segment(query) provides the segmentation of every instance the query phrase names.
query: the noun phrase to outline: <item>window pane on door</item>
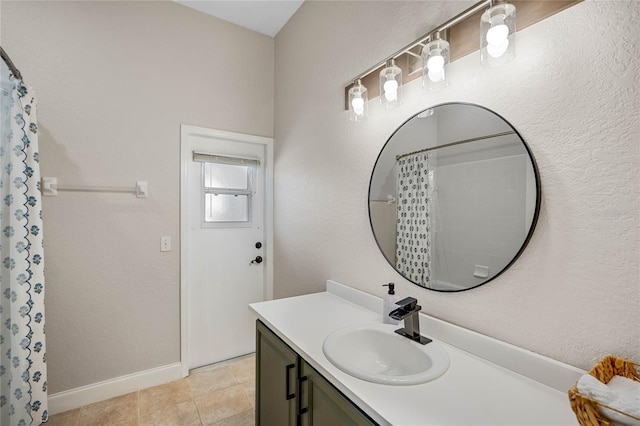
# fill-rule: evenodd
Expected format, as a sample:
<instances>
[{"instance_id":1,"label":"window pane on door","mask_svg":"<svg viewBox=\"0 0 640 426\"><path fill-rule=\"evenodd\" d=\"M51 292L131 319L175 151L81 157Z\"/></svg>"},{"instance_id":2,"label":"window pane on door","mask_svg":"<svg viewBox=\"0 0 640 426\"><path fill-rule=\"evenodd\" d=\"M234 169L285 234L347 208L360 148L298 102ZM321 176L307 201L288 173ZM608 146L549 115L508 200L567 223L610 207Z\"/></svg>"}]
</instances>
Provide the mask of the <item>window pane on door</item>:
<instances>
[{"instance_id":1,"label":"window pane on door","mask_svg":"<svg viewBox=\"0 0 640 426\"><path fill-rule=\"evenodd\" d=\"M208 194L205 194L205 222L249 222L249 196L245 194Z\"/></svg>"},{"instance_id":2,"label":"window pane on door","mask_svg":"<svg viewBox=\"0 0 640 426\"><path fill-rule=\"evenodd\" d=\"M208 188L221 188L247 190L248 188L248 167L240 165L233 165L214 163L204 163L204 186Z\"/></svg>"}]
</instances>

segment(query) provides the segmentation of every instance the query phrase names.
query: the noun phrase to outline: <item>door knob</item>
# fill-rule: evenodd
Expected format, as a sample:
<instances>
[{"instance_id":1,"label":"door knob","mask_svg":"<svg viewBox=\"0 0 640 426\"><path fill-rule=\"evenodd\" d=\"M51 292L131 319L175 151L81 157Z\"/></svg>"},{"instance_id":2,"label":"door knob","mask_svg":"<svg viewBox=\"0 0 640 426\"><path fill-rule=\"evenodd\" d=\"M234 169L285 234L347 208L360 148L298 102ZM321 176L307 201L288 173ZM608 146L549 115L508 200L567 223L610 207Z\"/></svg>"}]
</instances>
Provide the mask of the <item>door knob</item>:
<instances>
[{"instance_id":1,"label":"door knob","mask_svg":"<svg viewBox=\"0 0 640 426\"><path fill-rule=\"evenodd\" d=\"M255 248L258 249L260 249L262 247L262 243L260 242L256 242L255 244Z\"/></svg>"},{"instance_id":2,"label":"door knob","mask_svg":"<svg viewBox=\"0 0 640 426\"><path fill-rule=\"evenodd\" d=\"M258 264L262 263L263 259L261 256L256 256L256 258L250 262L250 265L255 264L253 263Z\"/></svg>"}]
</instances>

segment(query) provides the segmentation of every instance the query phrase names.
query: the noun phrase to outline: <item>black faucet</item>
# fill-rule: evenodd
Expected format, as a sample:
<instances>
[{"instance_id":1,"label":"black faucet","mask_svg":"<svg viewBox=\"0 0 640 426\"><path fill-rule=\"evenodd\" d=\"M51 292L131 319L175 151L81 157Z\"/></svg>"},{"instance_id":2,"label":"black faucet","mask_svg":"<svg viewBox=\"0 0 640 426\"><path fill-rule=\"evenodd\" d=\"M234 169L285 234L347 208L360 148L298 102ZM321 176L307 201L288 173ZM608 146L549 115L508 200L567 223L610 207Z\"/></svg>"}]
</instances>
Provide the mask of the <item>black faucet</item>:
<instances>
[{"instance_id":1,"label":"black faucet","mask_svg":"<svg viewBox=\"0 0 640 426\"><path fill-rule=\"evenodd\" d=\"M417 300L411 297L407 297L395 303L401 307L390 312L389 316L394 319L399 320L404 320L404 326L405 327L394 331L397 333L419 343L425 345L431 342L432 340L420 335L419 317L417 313L421 310L421 306L417 304Z\"/></svg>"}]
</instances>

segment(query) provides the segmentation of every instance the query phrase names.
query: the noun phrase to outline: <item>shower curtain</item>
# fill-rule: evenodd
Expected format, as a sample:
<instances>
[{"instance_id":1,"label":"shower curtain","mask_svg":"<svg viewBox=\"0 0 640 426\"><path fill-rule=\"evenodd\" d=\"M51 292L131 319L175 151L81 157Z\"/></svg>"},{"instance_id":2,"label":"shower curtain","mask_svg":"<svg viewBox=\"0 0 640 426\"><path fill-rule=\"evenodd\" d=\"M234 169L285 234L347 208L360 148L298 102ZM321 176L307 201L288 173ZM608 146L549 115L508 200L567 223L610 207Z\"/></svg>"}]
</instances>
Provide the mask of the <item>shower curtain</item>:
<instances>
[{"instance_id":1,"label":"shower curtain","mask_svg":"<svg viewBox=\"0 0 640 426\"><path fill-rule=\"evenodd\" d=\"M20 81L13 77L4 61L0 61L2 67L1 84L0 131L1 135L0 158L1 163L0 178L0 352L0 425L38 425L47 420L47 385L44 304L44 269L40 185L40 174L38 160L38 128L36 120L36 104L34 94Z\"/></svg>"},{"instance_id":2,"label":"shower curtain","mask_svg":"<svg viewBox=\"0 0 640 426\"><path fill-rule=\"evenodd\" d=\"M429 287L431 254L430 219L429 184L429 155L427 151L403 156L397 160L397 219L396 242L396 267L399 272L410 280L422 286Z\"/></svg>"}]
</instances>

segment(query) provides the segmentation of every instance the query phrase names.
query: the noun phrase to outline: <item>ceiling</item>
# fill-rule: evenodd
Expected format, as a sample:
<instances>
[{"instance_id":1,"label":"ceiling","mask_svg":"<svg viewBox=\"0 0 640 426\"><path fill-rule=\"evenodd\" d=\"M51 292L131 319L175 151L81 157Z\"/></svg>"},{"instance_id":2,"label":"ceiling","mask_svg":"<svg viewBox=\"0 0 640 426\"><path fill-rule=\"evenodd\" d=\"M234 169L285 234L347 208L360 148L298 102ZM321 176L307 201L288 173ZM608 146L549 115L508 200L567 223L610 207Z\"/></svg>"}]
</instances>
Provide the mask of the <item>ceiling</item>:
<instances>
[{"instance_id":1,"label":"ceiling","mask_svg":"<svg viewBox=\"0 0 640 426\"><path fill-rule=\"evenodd\" d=\"M304 0L225 0L174 0L175 2L202 12L253 30L271 37L275 36L302 4Z\"/></svg>"}]
</instances>

